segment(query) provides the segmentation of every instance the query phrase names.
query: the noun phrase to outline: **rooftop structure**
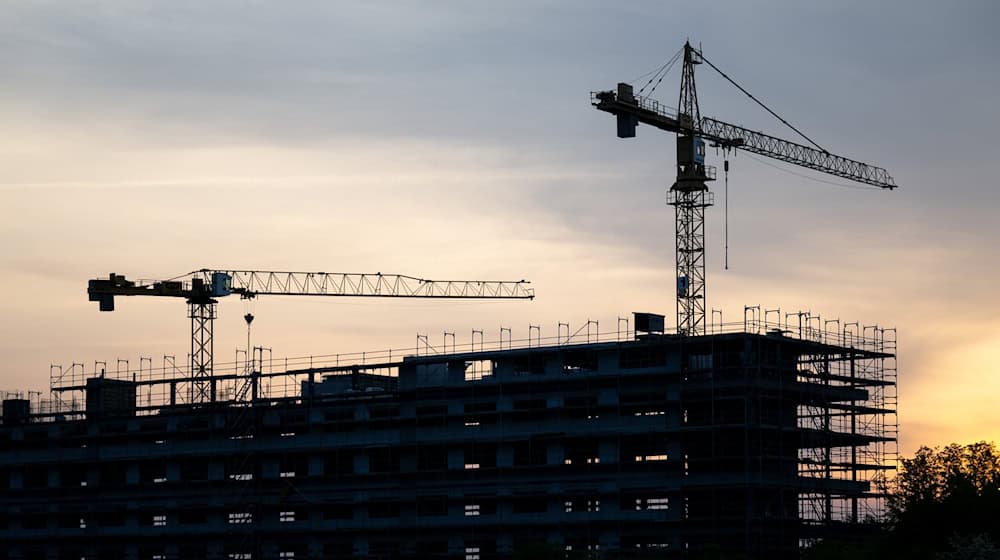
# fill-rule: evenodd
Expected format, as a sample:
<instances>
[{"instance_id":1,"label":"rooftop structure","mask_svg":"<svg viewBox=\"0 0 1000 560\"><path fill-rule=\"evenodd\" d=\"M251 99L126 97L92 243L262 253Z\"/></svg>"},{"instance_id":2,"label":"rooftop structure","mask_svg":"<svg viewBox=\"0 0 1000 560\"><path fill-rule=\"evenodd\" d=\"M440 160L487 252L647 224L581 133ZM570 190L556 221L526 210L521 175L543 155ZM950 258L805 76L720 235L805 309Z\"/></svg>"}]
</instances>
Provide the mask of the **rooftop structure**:
<instances>
[{"instance_id":1,"label":"rooftop structure","mask_svg":"<svg viewBox=\"0 0 1000 560\"><path fill-rule=\"evenodd\" d=\"M758 308L748 308L742 324L711 327L711 333L695 337L664 334L656 315L639 315L634 323L647 331L566 338L474 344L468 351L415 348L408 351L282 361L277 368L261 351L252 363L219 368L211 382L215 403L188 403L190 376L164 371L83 373L83 367L53 369L53 400L5 399L0 437L0 558L453 558L471 560L509 557L520 548L540 541L605 558L684 558L712 548L756 559L796 558L805 543L884 512L882 485L895 463L895 331L820 321L799 313L796 326L765 321Z\"/></svg>"}]
</instances>

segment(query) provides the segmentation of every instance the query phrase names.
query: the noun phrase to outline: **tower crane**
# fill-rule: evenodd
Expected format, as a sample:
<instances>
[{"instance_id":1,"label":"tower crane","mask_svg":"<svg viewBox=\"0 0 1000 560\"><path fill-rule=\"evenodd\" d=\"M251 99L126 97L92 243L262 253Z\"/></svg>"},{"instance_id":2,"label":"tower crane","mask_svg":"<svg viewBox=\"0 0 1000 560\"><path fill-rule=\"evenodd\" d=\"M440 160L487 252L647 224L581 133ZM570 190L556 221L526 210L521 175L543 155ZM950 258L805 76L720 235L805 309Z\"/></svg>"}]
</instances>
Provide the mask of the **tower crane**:
<instances>
[{"instance_id":1,"label":"tower crane","mask_svg":"<svg viewBox=\"0 0 1000 560\"><path fill-rule=\"evenodd\" d=\"M88 300L98 302L100 311L115 311L115 296L148 296L184 298L188 305L188 316L191 320L191 377L193 403L215 400L210 391L213 368L213 324L217 314L218 298L237 295L244 300L266 295L352 297L463 299L534 299L534 293L525 280L509 281L428 280L410 276L390 274L261 271L257 270L221 270L201 269L169 280L157 281L130 281L124 276L112 273L105 279L93 279L88 282Z\"/></svg>"},{"instance_id":2,"label":"tower crane","mask_svg":"<svg viewBox=\"0 0 1000 560\"><path fill-rule=\"evenodd\" d=\"M686 42L682 49L649 80L663 75L683 52L683 60L678 107L676 111L651 98L640 95L649 82L636 94L632 85L620 82L615 90L591 92L591 103L596 108L616 116L618 138L632 138L639 123L676 133L676 180L667 193L667 203L675 207L676 259L676 308L678 334L705 334L705 208L714 204L714 196L705 183L716 179L716 168L705 163L705 142L726 152L738 149L882 189L895 189L897 185L885 169L829 153L779 116L705 58L701 50ZM695 82L695 67L703 62L804 139L810 146L786 140L712 118L701 116Z\"/></svg>"}]
</instances>

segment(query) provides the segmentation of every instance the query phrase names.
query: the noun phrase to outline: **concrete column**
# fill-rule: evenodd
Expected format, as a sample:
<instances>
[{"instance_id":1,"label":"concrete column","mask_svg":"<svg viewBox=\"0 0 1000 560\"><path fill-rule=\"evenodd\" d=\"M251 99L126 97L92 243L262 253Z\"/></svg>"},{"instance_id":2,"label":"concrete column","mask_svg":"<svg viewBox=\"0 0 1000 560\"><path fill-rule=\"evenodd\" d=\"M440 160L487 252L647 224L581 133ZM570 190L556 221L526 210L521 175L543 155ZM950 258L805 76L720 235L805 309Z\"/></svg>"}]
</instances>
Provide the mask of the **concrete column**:
<instances>
[{"instance_id":1,"label":"concrete column","mask_svg":"<svg viewBox=\"0 0 1000 560\"><path fill-rule=\"evenodd\" d=\"M370 467L369 458L367 454L363 452L357 452L354 456L353 460L354 466L354 474L366 474L370 472Z\"/></svg>"},{"instance_id":2,"label":"concrete column","mask_svg":"<svg viewBox=\"0 0 1000 560\"><path fill-rule=\"evenodd\" d=\"M324 462L322 456L314 455L310 455L308 459L308 465L307 476L322 476L324 469Z\"/></svg>"},{"instance_id":3,"label":"concrete column","mask_svg":"<svg viewBox=\"0 0 1000 560\"><path fill-rule=\"evenodd\" d=\"M217 543L209 541L206 546L207 548L206 552L209 559L220 559L225 558L224 544L220 543Z\"/></svg>"},{"instance_id":4,"label":"concrete column","mask_svg":"<svg viewBox=\"0 0 1000 560\"><path fill-rule=\"evenodd\" d=\"M369 553L369 545L367 537L359 536L354 537L353 550L355 557L367 558Z\"/></svg>"},{"instance_id":5,"label":"concrete column","mask_svg":"<svg viewBox=\"0 0 1000 560\"><path fill-rule=\"evenodd\" d=\"M370 419L370 413L368 407L363 405L359 405L354 408L354 417L355 421L366 421Z\"/></svg>"},{"instance_id":6,"label":"concrete column","mask_svg":"<svg viewBox=\"0 0 1000 560\"><path fill-rule=\"evenodd\" d=\"M453 385L462 385L465 381L466 366L464 361L452 361L448 363L448 384Z\"/></svg>"},{"instance_id":7,"label":"concrete column","mask_svg":"<svg viewBox=\"0 0 1000 560\"><path fill-rule=\"evenodd\" d=\"M223 461L217 460L210 460L208 467L208 480L214 481L223 480L225 479L225 466Z\"/></svg>"},{"instance_id":8,"label":"concrete column","mask_svg":"<svg viewBox=\"0 0 1000 560\"><path fill-rule=\"evenodd\" d=\"M553 376L562 374L564 363L562 355L551 355L544 358L543 374Z\"/></svg>"},{"instance_id":9,"label":"concrete column","mask_svg":"<svg viewBox=\"0 0 1000 560\"><path fill-rule=\"evenodd\" d=\"M464 539L460 536L451 535L453 536L449 536L448 545L448 552L450 556L454 557L465 558L465 544Z\"/></svg>"},{"instance_id":10,"label":"concrete column","mask_svg":"<svg viewBox=\"0 0 1000 560\"><path fill-rule=\"evenodd\" d=\"M601 464L615 463L619 462L619 450L617 441L613 440L603 440L599 442L598 451Z\"/></svg>"},{"instance_id":11,"label":"concrete column","mask_svg":"<svg viewBox=\"0 0 1000 560\"><path fill-rule=\"evenodd\" d=\"M668 461L677 464L681 461L683 461L683 450L680 440L673 439L667 442L667 447Z\"/></svg>"},{"instance_id":12,"label":"concrete column","mask_svg":"<svg viewBox=\"0 0 1000 560\"><path fill-rule=\"evenodd\" d=\"M497 468L508 468L513 467L514 459L513 447L509 444L504 444L502 443L497 445Z\"/></svg>"},{"instance_id":13,"label":"concrete column","mask_svg":"<svg viewBox=\"0 0 1000 560\"><path fill-rule=\"evenodd\" d=\"M139 528L140 522L138 510L138 501L129 501L126 507L125 522L125 526L131 529Z\"/></svg>"},{"instance_id":14,"label":"concrete column","mask_svg":"<svg viewBox=\"0 0 1000 560\"><path fill-rule=\"evenodd\" d=\"M418 461L417 454L413 452L403 452L400 458L400 471L406 473L416 472L418 467Z\"/></svg>"},{"instance_id":15,"label":"concrete column","mask_svg":"<svg viewBox=\"0 0 1000 560\"><path fill-rule=\"evenodd\" d=\"M501 396L497 398L497 412L509 412L513 410L513 401L511 397L507 396Z\"/></svg>"},{"instance_id":16,"label":"concrete column","mask_svg":"<svg viewBox=\"0 0 1000 560\"><path fill-rule=\"evenodd\" d=\"M502 556L513 554L513 539L509 533L502 533L497 536L496 541L497 553Z\"/></svg>"},{"instance_id":17,"label":"concrete column","mask_svg":"<svg viewBox=\"0 0 1000 560\"><path fill-rule=\"evenodd\" d=\"M280 472L280 465L278 459L269 457L261 460L261 475L263 479L274 479L279 478Z\"/></svg>"},{"instance_id":18,"label":"concrete column","mask_svg":"<svg viewBox=\"0 0 1000 560\"><path fill-rule=\"evenodd\" d=\"M561 531L556 530L552 530L547 533L546 538L546 542L549 544L554 545L560 548L563 548L565 541L564 537Z\"/></svg>"},{"instance_id":19,"label":"concrete column","mask_svg":"<svg viewBox=\"0 0 1000 560\"><path fill-rule=\"evenodd\" d=\"M565 456L565 448L563 443L559 442L550 442L547 446L547 465L560 465L564 464Z\"/></svg>"},{"instance_id":20,"label":"concrete column","mask_svg":"<svg viewBox=\"0 0 1000 560\"><path fill-rule=\"evenodd\" d=\"M180 465L175 462L171 462L166 465L166 477L169 482L177 482L181 481L181 474Z\"/></svg>"},{"instance_id":21,"label":"concrete column","mask_svg":"<svg viewBox=\"0 0 1000 560\"><path fill-rule=\"evenodd\" d=\"M599 543L602 550L618 550L620 547L619 533L612 531L601 532L599 539ZM603 508L603 502L602 504L602 510Z\"/></svg>"},{"instance_id":22,"label":"concrete column","mask_svg":"<svg viewBox=\"0 0 1000 560\"><path fill-rule=\"evenodd\" d=\"M57 488L61 486L60 474L61 474L58 468L53 467L48 469L48 479L47 484L49 488Z\"/></svg>"},{"instance_id":23,"label":"concrete column","mask_svg":"<svg viewBox=\"0 0 1000 560\"><path fill-rule=\"evenodd\" d=\"M671 428L678 427L682 424L682 416L680 403L668 401L665 408L666 416L666 425Z\"/></svg>"},{"instance_id":24,"label":"concrete column","mask_svg":"<svg viewBox=\"0 0 1000 560\"><path fill-rule=\"evenodd\" d=\"M322 409L313 409L309 411L308 420L310 424L321 424L325 422L325 411Z\"/></svg>"},{"instance_id":25,"label":"concrete column","mask_svg":"<svg viewBox=\"0 0 1000 560\"><path fill-rule=\"evenodd\" d=\"M138 485L140 482L140 468L138 463L131 462L127 465L126 470L126 485Z\"/></svg>"},{"instance_id":26,"label":"concrete column","mask_svg":"<svg viewBox=\"0 0 1000 560\"><path fill-rule=\"evenodd\" d=\"M86 471L86 477L85 479L88 487L93 487L99 485L100 481L100 475L99 468L95 465L89 465L85 467Z\"/></svg>"},{"instance_id":27,"label":"concrete column","mask_svg":"<svg viewBox=\"0 0 1000 560\"><path fill-rule=\"evenodd\" d=\"M464 469L465 462L464 451L463 449L448 449L448 470L460 470Z\"/></svg>"}]
</instances>

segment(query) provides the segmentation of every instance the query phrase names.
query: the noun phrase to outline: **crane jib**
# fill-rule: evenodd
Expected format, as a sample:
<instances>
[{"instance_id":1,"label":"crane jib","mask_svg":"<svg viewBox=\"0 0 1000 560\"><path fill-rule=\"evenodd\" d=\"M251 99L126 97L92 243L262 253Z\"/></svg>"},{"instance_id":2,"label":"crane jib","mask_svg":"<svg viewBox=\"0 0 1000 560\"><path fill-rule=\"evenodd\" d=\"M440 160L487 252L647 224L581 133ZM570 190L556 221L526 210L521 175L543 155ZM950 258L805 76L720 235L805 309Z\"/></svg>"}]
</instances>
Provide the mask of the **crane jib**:
<instances>
[{"instance_id":1,"label":"crane jib","mask_svg":"<svg viewBox=\"0 0 1000 560\"><path fill-rule=\"evenodd\" d=\"M684 134L695 134L720 147L739 149L861 183L892 190L897 187L893 179L885 169L854 160L708 117L702 117L695 127L689 120L686 124L671 108L652 99L639 96L623 95L614 91L601 91L592 94L592 104L600 110L666 131ZM623 135L619 124L619 137L632 137L635 133ZM620 93L624 84L619 84Z\"/></svg>"}]
</instances>

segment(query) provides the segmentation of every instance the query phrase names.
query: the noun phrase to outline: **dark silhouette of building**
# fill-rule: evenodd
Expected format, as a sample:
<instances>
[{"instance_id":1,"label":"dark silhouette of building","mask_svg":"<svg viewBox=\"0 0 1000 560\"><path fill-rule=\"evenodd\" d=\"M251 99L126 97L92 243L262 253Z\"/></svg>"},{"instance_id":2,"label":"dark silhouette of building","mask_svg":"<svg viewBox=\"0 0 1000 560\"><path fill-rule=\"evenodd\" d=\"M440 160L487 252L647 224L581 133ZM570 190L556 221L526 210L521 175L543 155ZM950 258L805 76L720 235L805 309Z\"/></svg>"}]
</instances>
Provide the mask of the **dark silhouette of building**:
<instances>
[{"instance_id":1,"label":"dark silhouette of building","mask_svg":"<svg viewBox=\"0 0 1000 560\"><path fill-rule=\"evenodd\" d=\"M892 330L847 328L835 333L804 327L791 332L750 321L737 331L686 337L643 332L622 340L460 352L252 373L217 379L238 389L241 383L259 383L258 400L183 404L184 378L146 375L58 385L62 406L25 411L24 398L5 401L0 440L0 558L452 558L474 560L510 557L519 547L540 541L603 558L690 558L710 549L752 559L797 558L801 544L881 513L880 481L895 459L895 346ZM64 404L72 391L87 395L87 407Z\"/></svg>"}]
</instances>

